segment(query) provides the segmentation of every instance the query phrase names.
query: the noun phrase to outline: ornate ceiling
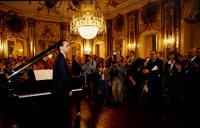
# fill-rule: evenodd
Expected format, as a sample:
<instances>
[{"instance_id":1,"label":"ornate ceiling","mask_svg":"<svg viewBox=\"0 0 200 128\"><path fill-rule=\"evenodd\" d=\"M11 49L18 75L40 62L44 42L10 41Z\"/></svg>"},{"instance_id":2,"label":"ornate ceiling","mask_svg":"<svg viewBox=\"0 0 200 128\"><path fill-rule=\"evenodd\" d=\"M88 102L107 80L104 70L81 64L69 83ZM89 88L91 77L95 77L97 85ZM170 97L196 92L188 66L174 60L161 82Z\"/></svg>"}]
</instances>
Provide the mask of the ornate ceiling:
<instances>
[{"instance_id":1,"label":"ornate ceiling","mask_svg":"<svg viewBox=\"0 0 200 128\"><path fill-rule=\"evenodd\" d=\"M195 21L200 22L200 0L186 0L186 1L181 4L183 4L182 6L182 10L181 17L184 19L191 21Z\"/></svg>"},{"instance_id":2,"label":"ornate ceiling","mask_svg":"<svg viewBox=\"0 0 200 128\"><path fill-rule=\"evenodd\" d=\"M0 4L0 11L6 11L6 12L10 11L19 15L23 16L27 16L31 18L43 20L54 21L70 21L73 14L78 8L78 5L84 0L48 0L34 1L28 0L30 1L1 1ZM131 11L135 9L137 9L145 5L146 3L155 1L157 0L96 0L97 2L96 8L101 8L102 12L104 15L105 19L110 19L114 17L119 14L124 14Z\"/></svg>"},{"instance_id":3,"label":"ornate ceiling","mask_svg":"<svg viewBox=\"0 0 200 128\"><path fill-rule=\"evenodd\" d=\"M9 1L0 1L0 11L9 12L15 14L17 13L19 15L40 20L59 22L71 21L72 14L78 9L78 5L84 0L46 0L34 1L30 0L24 1L11 0ZM119 14L126 14L126 13L142 7L149 2L161 1L159 0L92 0L97 2L97 3L96 7L101 9L103 14L104 14L105 19L110 19L118 15ZM182 4L183 4L181 8L182 8L181 17L184 19L189 19L193 21L199 21L200 17L200 5L199 0L183 0ZM165 1L169 1L167 0L162 0Z\"/></svg>"}]
</instances>

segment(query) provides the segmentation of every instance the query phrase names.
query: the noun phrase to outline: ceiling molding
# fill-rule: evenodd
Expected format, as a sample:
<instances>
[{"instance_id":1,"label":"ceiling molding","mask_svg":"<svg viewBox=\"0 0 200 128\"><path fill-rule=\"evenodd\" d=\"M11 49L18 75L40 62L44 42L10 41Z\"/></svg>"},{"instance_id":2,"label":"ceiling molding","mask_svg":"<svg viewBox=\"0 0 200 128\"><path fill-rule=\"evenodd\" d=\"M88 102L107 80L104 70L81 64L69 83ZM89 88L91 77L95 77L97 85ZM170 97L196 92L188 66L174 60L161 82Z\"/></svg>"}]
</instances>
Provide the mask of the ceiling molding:
<instances>
[{"instance_id":1,"label":"ceiling molding","mask_svg":"<svg viewBox=\"0 0 200 128\"><path fill-rule=\"evenodd\" d=\"M69 9L68 11L69 6L69 1L62 1L62 5L58 8L57 8L60 13L61 14L57 14L53 12L49 11L49 13L47 13L47 9L43 9L39 12L37 12L37 8L42 6L40 5L38 1L30 1L32 2L26 1L1 1L0 4L0 10L7 12L10 11L16 12L17 14L21 16L25 16L29 18L32 18L40 20L47 20L64 22L68 22L70 21L74 11ZM111 19L115 17L119 14L125 14L134 10L138 9L142 7L149 2L160 1L158 0L125 0L117 5L116 7L108 6L108 2L113 1L111 0L99 0L98 2L100 7L101 7L103 13L106 20L109 19ZM22 4L19 3L21 2Z\"/></svg>"},{"instance_id":2,"label":"ceiling molding","mask_svg":"<svg viewBox=\"0 0 200 128\"><path fill-rule=\"evenodd\" d=\"M192 0L188 1L184 1L186 2L184 3L181 11L181 17L182 19L186 19L188 21L193 21L198 22L196 21L200 22L200 15L199 17L200 13L200 6L198 2L200 1L198 0Z\"/></svg>"}]
</instances>

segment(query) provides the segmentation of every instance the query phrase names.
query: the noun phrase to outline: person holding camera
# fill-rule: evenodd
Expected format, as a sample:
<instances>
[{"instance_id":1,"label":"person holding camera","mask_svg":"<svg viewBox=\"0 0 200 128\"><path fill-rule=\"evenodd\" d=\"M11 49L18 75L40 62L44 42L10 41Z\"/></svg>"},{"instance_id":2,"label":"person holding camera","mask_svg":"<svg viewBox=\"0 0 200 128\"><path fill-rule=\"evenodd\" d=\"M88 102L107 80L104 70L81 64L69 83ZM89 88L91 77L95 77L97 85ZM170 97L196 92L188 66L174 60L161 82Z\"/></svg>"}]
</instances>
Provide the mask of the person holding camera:
<instances>
[{"instance_id":1,"label":"person holding camera","mask_svg":"<svg viewBox=\"0 0 200 128\"><path fill-rule=\"evenodd\" d=\"M94 93L95 89L93 82L94 74L96 71L96 66L93 62L93 60L90 55L86 55L85 63L83 64L82 64L81 68L82 66L82 71L84 71L85 77L86 87L88 95L89 100L92 100L92 97Z\"/></svg>"},{"instance_id":2,"label":"person holding camera","mask_svg":"<svg viewBox=\"0 0 200 128\"><path fill-rule=\"evenodd\" d=\"M119 103L120 105L123 101L124 92L124 88L125 72L125 64L120 61L120 57L118 56L116 56L116 63L113 63L111 67L111 71L110 74L111 72L112 86L112 93L114 100L114 102L118 104Z\"/></svg>"}]
</instances>

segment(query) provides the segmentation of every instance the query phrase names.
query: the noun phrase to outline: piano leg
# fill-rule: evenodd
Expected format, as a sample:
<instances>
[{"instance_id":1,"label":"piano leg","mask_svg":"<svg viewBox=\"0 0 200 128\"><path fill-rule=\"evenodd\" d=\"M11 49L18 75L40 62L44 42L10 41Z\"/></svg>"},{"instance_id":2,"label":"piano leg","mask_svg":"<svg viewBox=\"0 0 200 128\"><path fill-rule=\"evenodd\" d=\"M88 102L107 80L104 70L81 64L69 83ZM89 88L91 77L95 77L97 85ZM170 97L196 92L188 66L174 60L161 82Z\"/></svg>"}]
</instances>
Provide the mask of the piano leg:
<instances>
[{"instance_id":1,"label":"piano leg","mask_svg":"<svg viewBox=\"0 0 200 128\"><path fill-rule=\"evenodd\" d=\"M82 92L78 92L76 95L76 99L75 97L76 103L76 116L81 116L81 109L80 107L81 103L80 105L81 101Z\"/></svg>"}]
</instances>

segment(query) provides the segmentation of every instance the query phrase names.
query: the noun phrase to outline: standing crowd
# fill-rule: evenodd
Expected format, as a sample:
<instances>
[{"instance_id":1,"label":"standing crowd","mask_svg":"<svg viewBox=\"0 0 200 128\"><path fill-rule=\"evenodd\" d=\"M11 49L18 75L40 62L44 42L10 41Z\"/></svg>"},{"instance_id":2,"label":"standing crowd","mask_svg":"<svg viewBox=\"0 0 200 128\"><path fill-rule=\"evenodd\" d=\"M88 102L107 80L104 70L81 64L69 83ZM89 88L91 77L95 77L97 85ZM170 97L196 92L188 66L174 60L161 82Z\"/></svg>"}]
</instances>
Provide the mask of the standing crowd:
<instances>
[{"instance_id":1,"label":"standing crowd","mask_svg":"<svg viewBox=\"0 0 200 128\"><path fill-rule=\"evenodd\" d=\"M149 57L145 58L137 57L134 51L129 51L129 54L125 57L117 55L108 56L104 59L96 56L85 55L82 59L78 56L73 56L71 61L66 61L70 65L70 72L75 76L79 76L84 82L87 89L88 98L91 99L94 95L98 95L102 96L104 100L111 99L113 103L117 105L125 102L129 103L135 107L139 107L140 104L144 95L148 96L150 100L150 107L154 113L162 111L163 107L163 95L167 95L168 99L168 109L171 113L175 113L183 106L183 102L191 105L195 105L192 99L196 96L196 89L199 83L198 79L200 75L200 49L194 49L190 50L187 55L182 55L175 51L170 51L166 59L164 59L158 55L157 51L151 51ZM7 72L18 65L22 63L27 61L27 58L19 57L17 59L11 58L5 60L1 59L0 68L1 72ZM34 64L33 69L45 69L53 67L53 59L44 59ZM190 107L184 106L188 111L192 111Z\"/></svg>"}]
</instances>

